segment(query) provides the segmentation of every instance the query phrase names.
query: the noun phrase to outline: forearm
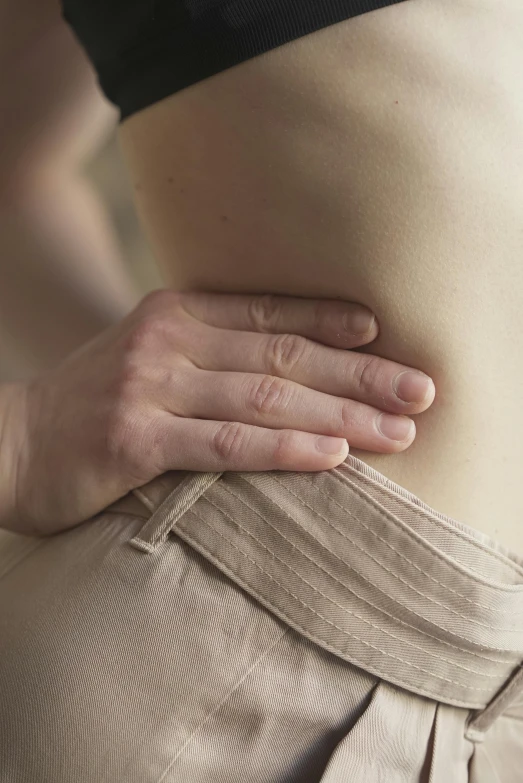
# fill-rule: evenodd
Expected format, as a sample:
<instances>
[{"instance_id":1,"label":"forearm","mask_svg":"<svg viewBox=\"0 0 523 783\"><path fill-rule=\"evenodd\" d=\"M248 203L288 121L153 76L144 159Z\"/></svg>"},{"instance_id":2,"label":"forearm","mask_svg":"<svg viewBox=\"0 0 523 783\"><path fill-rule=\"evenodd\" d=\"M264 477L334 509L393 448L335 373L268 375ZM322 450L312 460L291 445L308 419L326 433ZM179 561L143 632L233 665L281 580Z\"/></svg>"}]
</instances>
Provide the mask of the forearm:
<instances>
[{"instance_id":1,"label":"forearm","mask_svg":"<svg viewBox=\"0 0 523 783\"><path fill-rule=\"evenodd\" d=\"M61 19L57 0L21 0L2 9L2 45L0 53L0 87L3 121L0 128L0 375L4 378L32 374L56 362L135 306L137 298L103 205L83 172L85 163L100 147L115 124L115 113L101 97L94 73L74 36ZM14 361L7 360L5 352L12 352Z\"/></svg>"},{"instance_id":2,"label":"forearm","mask_svg":"<svg viewBox=\"0 0 523 783\"><path fill-rule=\"evenodd\" d=\"M38 181L7 194L0 205L1 266L0 305L0 332L8 332L27 370L37 371L57 362L71 351L123 316L136 303L137 295L122 263L105 216L87 184L71 176L60 175Z\"/></svg>"}]
</instances>

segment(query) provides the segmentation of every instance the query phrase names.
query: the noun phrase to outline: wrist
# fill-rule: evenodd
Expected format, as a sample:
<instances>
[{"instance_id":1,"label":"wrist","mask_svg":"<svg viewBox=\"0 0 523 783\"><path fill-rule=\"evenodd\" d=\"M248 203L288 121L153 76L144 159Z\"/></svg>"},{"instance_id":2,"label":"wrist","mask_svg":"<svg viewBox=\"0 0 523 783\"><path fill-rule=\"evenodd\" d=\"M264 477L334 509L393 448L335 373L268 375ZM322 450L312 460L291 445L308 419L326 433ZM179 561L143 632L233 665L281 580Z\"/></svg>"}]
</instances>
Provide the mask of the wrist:
<instances>
[{"instance_id":1,"label":"wrist","mask_svg":"<svg viewBox=\"0 0 523 783\"><path fill-rule=\"evenodd\" d=\"M26 418L25 414L27 391L27 384L20 382L0 383L0 528L5 528L16 532L18 512L19 478L22 451L25 440Z\"/></svg>"}]
</instances>

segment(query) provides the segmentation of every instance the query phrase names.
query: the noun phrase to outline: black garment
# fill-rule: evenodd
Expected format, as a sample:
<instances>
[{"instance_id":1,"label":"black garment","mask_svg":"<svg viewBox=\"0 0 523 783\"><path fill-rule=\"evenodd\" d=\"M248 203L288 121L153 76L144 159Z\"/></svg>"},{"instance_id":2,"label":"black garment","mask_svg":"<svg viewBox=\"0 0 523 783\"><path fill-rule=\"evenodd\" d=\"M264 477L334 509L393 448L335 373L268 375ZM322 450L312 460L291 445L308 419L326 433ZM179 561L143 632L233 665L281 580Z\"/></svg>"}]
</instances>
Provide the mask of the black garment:
<instances>
[{"instance_id":1,"label":"black garment","mask_svg":"<svg viewBox=\"0 0 523 783\"><path fill-rule=\"evenodd\" d=\"M394 4L405 0L63 0L63 13L84 46L97 71L101 87L108 98L119 107L122 119L151 104L196 82L276 47L342 20Z\"/></svg>"}]
</instances>

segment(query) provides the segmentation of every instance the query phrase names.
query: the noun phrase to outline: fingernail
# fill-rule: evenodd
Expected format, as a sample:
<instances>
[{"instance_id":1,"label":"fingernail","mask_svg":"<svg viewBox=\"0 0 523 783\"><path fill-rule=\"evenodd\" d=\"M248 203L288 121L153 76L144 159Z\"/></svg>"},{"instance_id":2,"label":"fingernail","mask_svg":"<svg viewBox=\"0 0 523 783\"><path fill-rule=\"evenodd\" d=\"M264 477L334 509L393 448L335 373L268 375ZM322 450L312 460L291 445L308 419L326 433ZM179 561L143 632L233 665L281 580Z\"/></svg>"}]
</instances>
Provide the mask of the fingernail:
<instances>
[{"instance_id":1,"label":"fingernail","mask_svg":"<svg viewBox=\"0 0 523 783\"><path fill-rule=\"evenodd\" d=\"M416 402L423 402L429 395L435 393L434 384L431 378L423 373L410 371L403 371L396 376L393 381L393 389L397 396L402 400L409 403Z\"/></svg>"},{"instance_id":2,"label":"fingernail","mask_svg":"<svg viewBox=\"0 0 523 783\"><path fill-rule=\"evenodd\" d=\"M382 413L377 420L377 426L382 435L390 439L397 441L403 441L410 438L414 431L414 422L407 417L390 415Z\"/></svg>"},{"instance_id":3,"label":"fingernail","mask_svg":"<svg viewBox=\"0 0 523 783\"><path fill-rule=\"evenodd\" d=\"M375 315L368 310L362 308L361 310L359 309L355 312L352 311L344 315L344 325L346 330L352 334L364 334L371 330L375 320Z\"/></svg>"},{"instance_id":4,"label":"fingernail","mask_svg":"<svg viewBox=\"0 0 523 783\"><path fill-rule=\"evenodd\" d=\"M316 446L319 451L325 454L332 455L337 455L346 452L347 442L345 439L325 436L321 436L316 439Z\"/></svg>"}]
</instances>

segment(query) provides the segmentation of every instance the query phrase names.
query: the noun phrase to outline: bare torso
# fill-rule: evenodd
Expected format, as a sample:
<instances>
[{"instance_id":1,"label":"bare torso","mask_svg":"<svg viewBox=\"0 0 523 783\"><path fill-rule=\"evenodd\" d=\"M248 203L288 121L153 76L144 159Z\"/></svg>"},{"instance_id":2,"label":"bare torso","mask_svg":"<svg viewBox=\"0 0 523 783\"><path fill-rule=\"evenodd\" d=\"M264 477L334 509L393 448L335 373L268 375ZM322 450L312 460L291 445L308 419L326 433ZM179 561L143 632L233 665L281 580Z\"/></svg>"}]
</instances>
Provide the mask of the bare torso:
<instances>
[{"instance_id":1,"label":"bare torso","mask_svg":"<svg viewBox=\"0 0 523 783\"><path fill-rule=\"evenodd\" d=\"M318 31L196 84L144 110L122 124L122 142L131 167L137 201L167 284L180 288L335 297L361 302L375 311L382 331L376 342L362 350L414 366L432 375L438 394L432 408L416 417L417 439L401 454L387 455L350 451L437 509L495 538L517 553L523 554L523 422L520 414L523 384L523 5L520 0L411 0Z\"/></svg>"}]
</instances>

